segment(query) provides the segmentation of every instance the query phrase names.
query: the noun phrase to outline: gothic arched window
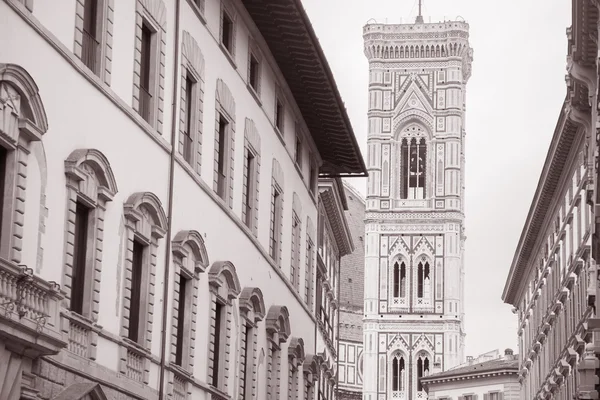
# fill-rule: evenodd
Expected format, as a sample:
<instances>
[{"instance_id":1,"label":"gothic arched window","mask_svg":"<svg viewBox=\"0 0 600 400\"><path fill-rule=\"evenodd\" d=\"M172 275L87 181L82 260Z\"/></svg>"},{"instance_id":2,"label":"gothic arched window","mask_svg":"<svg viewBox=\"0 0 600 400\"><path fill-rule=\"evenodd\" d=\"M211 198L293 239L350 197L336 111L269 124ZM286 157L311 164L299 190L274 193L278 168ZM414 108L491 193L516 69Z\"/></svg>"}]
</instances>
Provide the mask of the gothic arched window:
<instances>
[{"instance_id":1,"label":"gothic arched window","mask_svg":"<svg viewBox=\"0 0 600 400\"><path fill-rule=\"evenodd\" d=\"M429 297L430 293L431 284L430 283L430 266L428 262L419 262L417 269L417 277L418 283L417 298L425 298Z\"/></svg>"},{"instance_id":2,"label":"gothic arched window","mask_svg":"<svg viewBox=\"0 0 600 400\"><path fill-rule=\"evenodd\" d=\"M398 297L402 298L406 296L406 265L403 261L400 265L398 262L395 262L393 272L393 297L398 299Z\"/></svg>"},{"instance_id":3,"label":"gothic arched window","mask_svg":"<svg viewBox=\"0 0 600 400\"><path fill-rule=\"evenodd\" d=\"M404 381L404 376L406 372L405 367L405 362L404 358L400 354L396 354L392 360L392 391L400 391L404 390L403 379Z\"/></svg>"},{"instance_id":4,"label":"gothic arched window","mask_svg":"<svg viewBox=\"0 0 600 400\"><path fill-rule=\"evenodd\" d=\"M423 391L423 387L421 382L421 378L425 376L425 377L429 375L429 359L427 355L423 354L422 354L418 357L417 362L417 390L419 391Z\"/></svg>"},{"instance_id":5,"label":"gothic arched window","mask_svg":"<svg viewBox=\"0 0 600 400\"><path fill-rule=\"evenodd\" d=\"M405 199L425 199L426 156L426 146L424 138L403 138L401 146L402 173L401 197Z\"/></svg>"}]
</instances>

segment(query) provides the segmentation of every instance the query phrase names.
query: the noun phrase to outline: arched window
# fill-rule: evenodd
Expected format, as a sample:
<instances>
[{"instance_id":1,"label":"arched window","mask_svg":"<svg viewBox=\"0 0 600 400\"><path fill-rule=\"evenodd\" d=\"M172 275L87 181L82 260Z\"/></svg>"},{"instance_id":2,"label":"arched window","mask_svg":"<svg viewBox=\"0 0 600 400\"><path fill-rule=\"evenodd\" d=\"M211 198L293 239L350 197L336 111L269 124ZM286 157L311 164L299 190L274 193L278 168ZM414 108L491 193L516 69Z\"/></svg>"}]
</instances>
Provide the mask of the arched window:
<instances>
[{"instance_id":1,"label":"arched window","mask_svg":"<svg viewBox=\"0 0 600 400\"><path fill-rule=\"evenodd\" d=\"M401 197L405 199L425 199L426 156L426 146L424 138L403 138L401 146L402 174Z\"/></svg>"},{"instance_id":2,"label":"arched window","mask_svg":"<svg viewBox=\"0 0 600 400\"><path fill-rule=\"evenodd\" d=\"M430 364L428 356L425 354L420 354L417 359L417 390L419 391L423 391L423 387L421 382L421 378L429 375L429 364Z\"/></svg>"},{"instance_id":3,"label":"arched window","mask_svg":"<svg viewBox=\"0 0 600 400\"><path fill-rule=\"evenodd\" d=\"M405 362L404 357L400 354L396 354L392 360L392 391L404 391L404 377L406 373Z\"/></svg>"},{"instance_id":4,"label":"arched window","mask_svg":"<svg viewBox=\"0 0 600 400\"><path fill-rule=\"evenodd\" d=\"M398 297L402 298L406 296L406 265L403 261L400 265L396 261L394 265L393 276L393 297L398 298Z\"/></svg>"},{"instance_id":5,"label":"arched window","mask_svg":"<svg viewBox=\"0 0 600 400\"><path fill-rule=\"evenodd\" d=\"M431 287L430 282L430 266L428 262L424 262L420 261L418 265L417 270L418 287L417 294L418 298L428 298L430 294Z\"/></svg>"}]
</instances>

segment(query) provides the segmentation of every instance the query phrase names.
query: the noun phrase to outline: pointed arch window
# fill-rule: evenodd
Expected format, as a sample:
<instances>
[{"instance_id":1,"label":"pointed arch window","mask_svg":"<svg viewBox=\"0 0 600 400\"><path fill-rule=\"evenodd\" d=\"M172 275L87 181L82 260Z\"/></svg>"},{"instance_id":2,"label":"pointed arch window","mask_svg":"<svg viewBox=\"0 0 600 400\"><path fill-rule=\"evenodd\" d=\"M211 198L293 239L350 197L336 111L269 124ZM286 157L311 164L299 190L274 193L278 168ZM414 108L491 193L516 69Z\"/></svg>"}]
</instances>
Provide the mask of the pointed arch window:
<instances>
[{"instance_id":1,"label":"pointed arch window","mask_svg":"<svg viewBox=\"0 0 600 400\"><path fill-rule=\"evenodd\" d=\"M393 275L393 298L402 298L406 296L406 266L405 262L400 262L402 263L395 262L394 266Z\"/></svg>"},{"instance_id":2,"label":"pointed arch window","mask_svg":"<svg viewBox=\"0 0 600 400\"><path fill-rule=\"evenodd\" d=\"M427 148L424 138L403 138L401 146L402 173L401 192L401 197L405 199L425 199L426 164Z\"/></svg>"},{"instance_id":3,"label":"pointed arch window","mask_svg":"<svg viewBox=\"0 0 600 400\"><path fill-rule=\"evenodd\" d=\"M406 373L405 362L404 357L397 353L392 360L392 391L404 391L404 377Z\"/></svg>"},{"instance_id":4,"label":"pointed arch window","mask_svg":"<svg viewBox=\"0 0 600 400\"><path fill-rule=\"evenodd\" d=\"M421 378L426 377L429 375L430 362L428 356L425 354L420 354L417 360L417 391L423 391L423 387L421 382Z\"/></svg>"},{"instance_id":5,"label":"pointed arch window","mask_svg":"<svg viewBox=\"0 0 600 400\"><path fill-rule=\"evenodd\" d=\"M418 265L417 270L417 277L418 281L417 294L418 298L429 298L431 289L430 276L430 266L428 262L421 261Z\"/></svg>"}]
</instances>

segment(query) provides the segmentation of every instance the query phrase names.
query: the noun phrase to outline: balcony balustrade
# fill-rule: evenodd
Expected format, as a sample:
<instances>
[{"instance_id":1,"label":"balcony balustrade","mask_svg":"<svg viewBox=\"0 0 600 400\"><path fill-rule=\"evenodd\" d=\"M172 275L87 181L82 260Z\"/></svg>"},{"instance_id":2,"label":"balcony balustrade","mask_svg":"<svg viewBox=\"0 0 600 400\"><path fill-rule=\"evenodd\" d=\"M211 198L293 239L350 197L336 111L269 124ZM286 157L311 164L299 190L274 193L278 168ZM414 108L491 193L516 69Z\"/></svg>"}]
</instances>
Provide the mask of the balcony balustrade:
<instances>
[{"instance_id":1,"label":"balcony balustrade","mask_svg":"<svg viewBox=\"0 0 600 400\"><path fill-rule=\"evenodd\" d=\"M13 345L19 345L28 350L30 357L36 357L42 355L56 354L68 344L67 340L61 330L60 302L65 298L60 291L59 285L54 282L48 282L35 275L32 269L23 265L19 265L0 259L0 334Z\"/></svg>"}]
</instances>

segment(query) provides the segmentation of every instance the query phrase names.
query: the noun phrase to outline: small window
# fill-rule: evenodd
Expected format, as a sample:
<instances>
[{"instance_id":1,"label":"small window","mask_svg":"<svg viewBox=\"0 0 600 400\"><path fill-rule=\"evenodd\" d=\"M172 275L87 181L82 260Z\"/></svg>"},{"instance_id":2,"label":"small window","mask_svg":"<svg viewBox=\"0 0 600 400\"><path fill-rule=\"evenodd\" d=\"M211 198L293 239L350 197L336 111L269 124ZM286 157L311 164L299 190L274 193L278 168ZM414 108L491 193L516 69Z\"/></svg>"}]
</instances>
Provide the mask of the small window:
<instances>
[{"instance_id":1,"label":"small window","mask_svg":"<svg viewBox=\"0 0 600 400\"><path fill-rule=\"evenodd\" d=\"M222 16L222 31L221 42L224 48L231 54L233 54L233 21L229 14L223 9Z\"/></svg>"},{"instance_id":2,"label":"small window","mask_svg":"<svg viewBox=\"0 0 600 400\"><path fill-rule=\"evenodd\" d=\"M153 37L154 33L146 23L143 23L141 33L140 80L139 107L139 113L147 122L151 123L152 111L152 76L151 78L152 70L151 66L153 56L152 47Z\"/></svg>"},{"instance_id":3,"label":"small window","mask_svg":"<svg viewBox=\"0 0 600 400\"><path fill-rule=\"evenodd\" d=\"M146 246L135 240L133 244L132 265L131 289L129 315L129 321L128 338L135 342L140 342L140 316L142 296L143 263L144 255Z\"/></svg>"},{"instance_id":4,"label":"small window","mask_svg":"<svg viewBox=\"0 0 600 400\"><path fill-rule=\"evenodd\" d=\"M247 150L246 163L245 190L244 202L245 218L245 223L249 228L253 228L253 223L254 215L253 210L255 187L254 183L255 179L255 156L249 149Z\"/></svg>"},{"instance_id":5,"label":"small window","mask_svg":"<svg viewBox=\"0 0 600 400\"><path fill-rule=\"evenodd\" d=\"M194 115L195 101L194 96L195 90L195 81L187 74L185 81L185 121L183 141L183 156L186 162L190 164L192 160L193 139Z\"/></svg>"},{"instance_id":6,"label":"small window","mask_svg":"<svg viewBox=\"0 0 600 400\"><path fill-rule=\"evenodd\" d=\"M309 181L310 193L315 194L317 189L318 175L318 173L316 165L313 160L311 164L310 175L310 183Z\"/></svg>"},{"instance_id":7,"label":"small window","mask_svg":"<svg viewBox=\"0 0 600 400\"><path fill-rule=\"evenodd\" d=\"M185 321L189 310L187 310L187 295L191 281L182 274L179 275L178 290L178 295L177 326L176 349L175 361L176 365L183 366L184 345L187 339L185 329Z\"/></svg>"},{"instance_id":8,"label":"small window","mask_svg":"<svg viewBox=\"0 0 600 400\"><path fill-rule=\"evenodd\" d=\"M299 135L296 135L296 139L295 156L295 161L298 167L302 169L302 141Z\"/></svg>"},{"instance_id":9,"label":"small window","mask_svg":"<svg viewBox=\"0 0 600 400\"><path fill-rule=\"evenodd\" d=\"M279 256L278 258L279 251L280 229L281 203L281 194L279 190L275 187L273 187L273 192L271 206L271 215L270 238L270 254L273 259L279 264Z\"/></svg>"},{"instance_id":10,"label":"small window","mask_svg":"<svg viewBox=\"0 0 600 400\"><path fill-rule=\"evenodd\" d=\"M250 53L249 66L249 76L248 78L249 84L256 93L258 93L259 78L260 76L259 63L257 59L254 54Z\"/></svg>"},{"instance_id":11,"label":"small window","mask_svg":"<svg viewBox=\"0 0 600 400\"><path fill-rule=\"evenodd\" d=\"M70 310L79 314L83 314L86 282L90 279L86 275L86 269L87 243L90 209L78 201L76 205L73 250L73 263L71 285Z\"/></svg>"},{"instance_id":12,"label":"small window","mask_svg":"<svg viewBox=\"0 0 600 400\"><path fill-rule=\"evenodd\" d=\"M228 121L224 117L220 116L219 120L218 139L218 146L217 169L217 194L223 199L225 199L226 191L227 177L226 164L227 142L228 136L227 138Z\"/></svg>"},{"instance_id":13,"label":"small window","mask_svg":"<svg viewBox=\"0 0 600 400\"><path fill-rule=\"evenodd\" d=\"M96 74L99 74L100 43L98 39L98 0L84 0L83 18L82 47L81 59L86 66Z\"/></svg>"},{"instance_id":14,"label":"small window","mask_svg":"<svg viewBox=\"0 0 600 400\"><path fill-rule=\"evenodd\" d=\"M212 350L213 352L213 361L212 368L213 366L212 379L212 386L219 389L220 379L220 373L219 373L221 353L221 337L223 332L221 332L223 324L223 306L220 302L216 302L215 307L215 331L213 346Z\"/></svg>"},{"instance_id":15,"label":"small window","mask_svg":"<svg viewBox=\"0 0 600 400\"><path fill-rule=\"evenodd\" d=\"M278 99L280 98L276 98L275 117L275 125L279 133L283 133L284 115L284 108L282 102Z\"/></svg>"}]
</instances>

